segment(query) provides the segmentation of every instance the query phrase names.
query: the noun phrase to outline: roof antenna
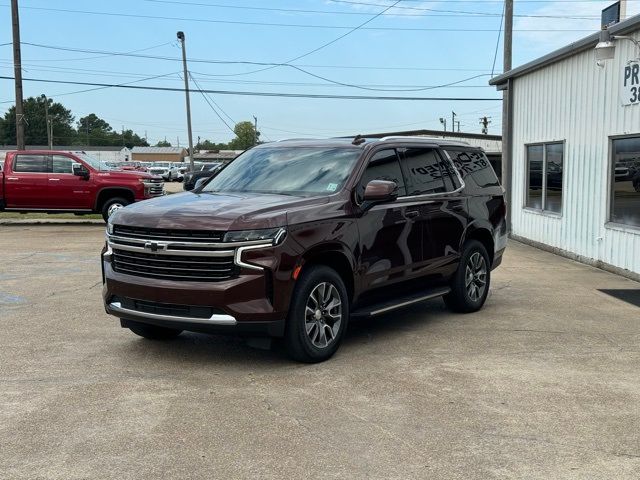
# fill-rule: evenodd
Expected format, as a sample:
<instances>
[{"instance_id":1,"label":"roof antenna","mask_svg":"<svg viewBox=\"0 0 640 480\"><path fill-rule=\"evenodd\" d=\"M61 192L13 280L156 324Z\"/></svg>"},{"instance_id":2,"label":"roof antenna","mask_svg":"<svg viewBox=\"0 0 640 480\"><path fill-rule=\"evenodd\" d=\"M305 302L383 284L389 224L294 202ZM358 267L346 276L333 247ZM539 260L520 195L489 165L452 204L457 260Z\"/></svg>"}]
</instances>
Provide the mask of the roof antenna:
<instances>
[{"instance_id":1,"label":"roof antenna","mask_svg":"<svg viewBox=\"0 0 640 480\"><path fill-rule=\"evenodd\" d=\"M359 134L353 139L352 144L355 145L359 145L365 142L367 140L361 135Z\"/></svg>"}]
</instances>

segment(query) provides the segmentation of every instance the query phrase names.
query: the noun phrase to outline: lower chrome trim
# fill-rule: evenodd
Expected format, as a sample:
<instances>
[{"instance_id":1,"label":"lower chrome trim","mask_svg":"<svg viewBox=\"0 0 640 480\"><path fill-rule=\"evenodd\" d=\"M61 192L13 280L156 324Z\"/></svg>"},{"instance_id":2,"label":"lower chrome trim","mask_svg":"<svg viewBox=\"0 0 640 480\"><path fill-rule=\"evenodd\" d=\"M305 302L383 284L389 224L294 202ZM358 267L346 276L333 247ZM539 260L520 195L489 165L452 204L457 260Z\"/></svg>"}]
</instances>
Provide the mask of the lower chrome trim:
<instances>
[{"instance_id":1,"label":"lower chrome trim","mask_svg":"<svg viewBox=\"0 0 640 480\"><path fill-rule=\"evenodd\" d=\"M150 313L124 308L120 302L113 302L109 304L109 308L115 313L151 319L152 320L163 320L177 322L193 323L217 325L222 325L233 326L237 324L236 319L232 316L224 314L215 314L207 319L191 317L183 317Z\"/></svg>"},{"instance_id":2,"label":"lower chrome trim","mask_svg":"<svg viewBox=\"0 0 640 480\"><path fill-rule=\"evenodd\" d=\"M416 298L403 302L375 310L370 312L370 316L374 316L403 307L430 299L442 296L450 292L450 288L444 288L430 294Z\"/></svg>"}]
</instances>

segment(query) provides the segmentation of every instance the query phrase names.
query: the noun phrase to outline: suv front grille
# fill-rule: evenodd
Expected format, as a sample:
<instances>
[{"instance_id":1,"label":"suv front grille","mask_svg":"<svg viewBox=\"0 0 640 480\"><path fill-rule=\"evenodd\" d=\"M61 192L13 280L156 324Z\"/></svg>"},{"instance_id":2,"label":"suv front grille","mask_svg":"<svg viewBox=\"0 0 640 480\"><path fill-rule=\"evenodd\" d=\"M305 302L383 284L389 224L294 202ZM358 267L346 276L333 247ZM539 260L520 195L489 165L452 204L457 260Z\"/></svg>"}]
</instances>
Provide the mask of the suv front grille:
<instances>
[{"instance_id":1,"label":"suv front grille","mask_svg":"<svg viewBox=\"0 0 640 480\"><path fill-rule=\"evenodd\" d=\"M221 242L223 237L223 232L200 230L181 230L161 229L134 227L114 225L114 234L120 237L129 238L151 240L156 240L196 242Z\"/></svg>"},{"instance_id":2,"label":"suv front grille","mask_svg":"<svg viewBox=\"0 0 640 480\"><path fill-rule=\"evenodd\" d=\"M238 270L233 261L233 256L213 257L181 255L171 255L135 252L116 248L113 249L112 267L116 272L126 274L150 278L185 281L219 281L231 278L237 274Z\"/></svg>"}]
</instances>

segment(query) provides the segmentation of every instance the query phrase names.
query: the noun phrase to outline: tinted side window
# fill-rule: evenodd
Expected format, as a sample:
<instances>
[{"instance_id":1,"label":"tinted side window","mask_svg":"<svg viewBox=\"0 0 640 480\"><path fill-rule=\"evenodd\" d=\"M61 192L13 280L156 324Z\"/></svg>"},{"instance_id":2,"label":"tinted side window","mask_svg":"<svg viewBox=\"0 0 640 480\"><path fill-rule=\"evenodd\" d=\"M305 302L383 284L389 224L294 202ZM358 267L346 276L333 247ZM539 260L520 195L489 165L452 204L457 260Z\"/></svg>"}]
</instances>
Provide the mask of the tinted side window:
<instances>
[{"instance_id":1,"label":"tinted side window","mask_svg":"<svg viewBox=\"0 0 640 480\"><path fill-rule=\"evenodd\" d=\"M491 165L482 151L466 150L446 150L453 161L470 192L476 192L488 187L499 187L499 182L495 173Z\"/></svg>"},{"instance_id":2,"label":"tinted side window","mask_svg":"<svg viewBox=\"0 0 640 480\"><path fill-rule=\"evenodd\" d=\"M65 156L55 155L54 154L52 162L52 173L64 173L73 174L72 165L77 163L70 158Z\"/></svg>"},{"instance_id":3,"label":"tinted side window","mask_svg":"<svg viewBox=\"0 0 640 480\"><path fill-rule=\"evenodd\" d=\"M408 181L410 184L409 191L409 195L414 195L438 193L442 193L447 191L443 178L443 172L440 165L441 160L436 150L429 148L407 148L404 153L404 164L409 177Z\"/></svg>"},{"instance_id":4,"label":"tinted side window","mask_svg":"<svg viewBox=\"0 0 640 480\"><path fill-rule=\"evenodd\" d=\"M48 160L47 156L41 155L17 155L14 160L13 170L16 172L33 173L48 173Z\"/></svg>"},{"instance_id":5,"label":"tinted side window","mask_svg":"<svg viewBox=\"0 0 640 480\"><path fill-rule=\"evenodd\" d=\"M376 153L370 161L361 179L358 195L361 199L367 183L373 180L383 180L394 181L398 186L398 195L402 196L406 195L406 190L403 177L395 149L387 149Z\"/></svg>"}]
</instances>

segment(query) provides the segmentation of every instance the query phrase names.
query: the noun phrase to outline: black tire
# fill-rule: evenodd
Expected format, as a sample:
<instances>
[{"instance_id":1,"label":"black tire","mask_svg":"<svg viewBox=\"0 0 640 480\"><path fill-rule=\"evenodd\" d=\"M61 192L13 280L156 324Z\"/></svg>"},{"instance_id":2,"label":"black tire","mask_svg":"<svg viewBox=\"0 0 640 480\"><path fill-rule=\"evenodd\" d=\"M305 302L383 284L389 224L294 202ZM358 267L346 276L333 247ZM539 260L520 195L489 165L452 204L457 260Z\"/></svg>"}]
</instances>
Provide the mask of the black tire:
<instances>
[{"instance_id":1,"label":"black tire","mask_svg":"<svg viewBox=\"0 0 640 480\"><path fill-rule=\"evenodd\" d=\"M292 298L287 321L284 340L286 349L290 357L298 361L308 363L322 362L328 359L336 352L339 347L347 327L350 311L348 295L343 281L336 271L326 266L320 265L315 265L304 269L296 284ZM330 298L326 316L319 308L315 311L320 313L321 318L316 318L317 313L309 316L305 315L308 302L315 303L318 295L322 296L324 291L328 291L324 298L339 296L340 303L339 308ZM316 343L322 343L322 333L327 342L326 346L318 346L311 337L315 337ZM341 322L336 326L337 321L333 320L339 312ZM325 290L318 290L323 285L331 285L333 289L325 286ZM307 328L310 324L311 328L307 335ZM329 335L333 337L329 343ZM313 300L310 296L314 293Z\"/></svg>"},{"instance_id":2,"label":"black tire","mask_svg":"<svg viewBox=\"0 0 640 480\"><path fill-rule=\"evenodd\" d=\"M490 286L490 279L491 267L488 254L486 249L482 243L476 240L471 240L465 243L458 267L450 283L451 292L443 297L445 303L448 308L454 312L469 313L480 310L484 304L488 294ZM480 255L485 276L481 275L481 271L476 269ZM470 269L473 278L470 282L468 269ZM479 287L482 281L484 277L484 289ZM474 285L477 290L473 289Z\"/></svg>"},{"instance_id":3,"label":"black tire","mask_svg":"<svg viewBox=\"0 0 640 480\"><path fill-rule=\"evenodd\" d=\"M127 321L127 327L134 333L139 336L152 340L169 340L175 338L182 333L182 330L177 330L153 325L130 321Z\"/></svg>"},{"instance_id":4,"label":"black tire","mask_svg":"<svg viewBox=\"0 0 640 480\"><path fill-rule=\"evenodd\" d=\"M114 205L115 206L120 205L121 208L127 206L132 202L124 198L118 197L114 197L108 199L103 205L101 211L104 221L107 222L110 215L110 211Z\"/></svg>"}]
</instances>

